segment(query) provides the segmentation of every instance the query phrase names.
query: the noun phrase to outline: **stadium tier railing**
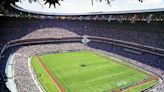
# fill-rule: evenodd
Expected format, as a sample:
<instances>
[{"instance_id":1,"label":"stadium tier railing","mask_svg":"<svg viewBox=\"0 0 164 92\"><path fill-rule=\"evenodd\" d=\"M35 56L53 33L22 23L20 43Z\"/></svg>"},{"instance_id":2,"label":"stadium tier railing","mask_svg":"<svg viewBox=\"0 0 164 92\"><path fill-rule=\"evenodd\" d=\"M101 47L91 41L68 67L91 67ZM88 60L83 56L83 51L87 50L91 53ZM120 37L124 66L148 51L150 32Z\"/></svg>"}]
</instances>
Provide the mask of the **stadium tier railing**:
<instances>
[{"instance_id":1,"label":"stadium tier railing","mask_svg":"<svg viewBox=\"0 0 164 92\"><path fill-rule=\"evenodd\" d=\"M116 45L123 47L124 47L137 50L149 53L160 56L164 57L164 50L162 49L160 49L149 46L139 44L130 42L120 40L116 40L114 39L101 37L89 36L88 39L92 40L90 41L95 41L108 43Z\"/></svg>"},{"instance_id":2,"label":"stadium tier railing","mask_svg":"<svg viewBox=\"0 0 164 92\"><path fill-rule=\"evenodd\" d=\"M135 43L119 40L109 38L101 37L92 36L88 36L88 39L92 40L90 41L102 42L111 44L123 47L132 49L141 51L152 54L164 57L164 49L153 47L145 45ZM46 38L32 39L16 40L11 41L6 44L1 51L1 57L3 53L6 49L7 49L11 47L18 46L26 45L35 44L53 43L55 43L60 42L58 43L65 42L82 42L80 41L84 38L82 37L64 37L60 38Z\"/></svg>"}]
</instances>

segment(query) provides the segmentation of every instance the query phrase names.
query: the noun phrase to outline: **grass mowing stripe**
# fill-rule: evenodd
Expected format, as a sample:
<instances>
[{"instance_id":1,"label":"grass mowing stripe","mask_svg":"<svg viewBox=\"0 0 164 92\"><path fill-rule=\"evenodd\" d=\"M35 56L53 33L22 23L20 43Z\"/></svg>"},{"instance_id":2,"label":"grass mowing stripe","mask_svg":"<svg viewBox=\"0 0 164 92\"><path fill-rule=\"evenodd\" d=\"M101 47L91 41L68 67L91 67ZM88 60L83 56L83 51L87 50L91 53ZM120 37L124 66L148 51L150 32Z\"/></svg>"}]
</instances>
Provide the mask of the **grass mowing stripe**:
<instances>
[{"instance_id":1,"label":"grass mowing stripe","mask_svg":"<svg viewBox=\"0 0 164 92\"><path fill-rule=\"evenodd\" d=\"M45 65L49 68L52 74L55 75L58 80L65 89L65 91L70 92L100 92L109 91L107 92L113 91L116 89L120 89L125 88L129 86L144 80L146 77L147 79L149 75L146 74L137 69L134 68L130 66L130 67L125 65L121 63L116 60L114 60L110 57L104 57L100 55L100 56L92 52L85 51L82 51L78 52L71 52L54 54L48 55L43 55L39 57L43 60Z\"/></svg>"},{"instance_id":2,"label":"grass mowing stripe","mask_svg":"<svg viewBox=\"0 0 164 92\"><path fill-rule=\"evenodd\" d=\"M141 85L139 85L135 87L129 89L123 92L139 92L144 90L156 84L157 82L157 80L153 80L148 82L147 82Z\"/></svg>"},{"instance_id":3,"label":"grass mowing stripe","mask_svg":"<svg viewBox=\"0 0 164 92\"><path fill-rule=\"evenodd\" d=\"M123 61L119 60L116 60L115 58L105 55L95 52L92 53L94 54L107 59L111 59L109 60L113 59L113 62L118 63L127 67L135 70L142 73L147 75L148 73L144 71L137 68L132 67L131 64L126 64L126 61L124 64Z\"/></svg>"},{"instance_id":4,"label":"grass mowing stripe","mask_svg":"<svg viewBox=\"0 0 164 92\"><path fill-rule=\"evenodd\" d=\"M95 55L93 56L99 59L101 59L103 58L98 58L98 56L93 54L90 56ZM78 56L81 57L83 56ZM63 57L62 59L64 60ZM98 62L100 61L95 61ZM71 56L71 55L70 54L70 56ZM86 57L85 56L85 58L86 58ZM92 58L92 60L93 60L93 59ZM104 60L105 59L103 59L103 60ZM59 60L59 62L60 62L60 61ZM62 60L62 62L63 62L63 61ZM71 65L70 64L70 66L71 66ZM122 66L121 65L121 67L122 67ZM91 72L91 74L92 74L92 73Z\"/></svg>"},{"instance_id":5,"label":"grass mowing stripe","mask_svg":"<svg viewBox=\"0 0 164 92\"><path fill-rule=\"evenodd\" d=\"M44 63L40 58L39 56L36 56L39 61L48 74L56 85L60 92L66 92L64 90L55 77L54 75L53 77L53 75L46 65Z\"/></svg>"},{"instance_id":6,"label":"grass mowing stripe","mask_svg":"<svg viewBox=\"0 0 164 92\"><path fill-rule=\"evenodd\" d=\"M64 84L63 87L64 85L67 89L68 90L70 91L68 92L74 92L70 89L69 88L66 84L62 79L62 77L58 75L58 74L54 72L54 73L59 81Z\"/></svg>"},{"instance_id":7,"label":"grass mowing stripe","mask_svg":"<svg viewBox=\"0 0 164 92\"><path fill-rule=\"evenodd\" d=\"M38 61L36 57L33 57L32 60L32 65L36 74L37 77L39 81L43 87L47 92L59 92L56 86L54 86L54 84L51 80L49 76L44 69L40 63L38 63ZM45 86L48 84L50 86Z\"/></svg>"},{"instance_id":8,"label":"grass mowing stripe","mask_svg":"<svg viewBox=\"0 0 164 92\"><path fill-rule=\"evenodd\" d=\"M119 76L125 73L129 72L130 71L127 71L123 72L111 75L101 76L90 80L84 81L83 82L85 83L95 81L102 79L101 80L106 77L106 78L110 78L115 76Z\"/></svg>"}]
</instances>

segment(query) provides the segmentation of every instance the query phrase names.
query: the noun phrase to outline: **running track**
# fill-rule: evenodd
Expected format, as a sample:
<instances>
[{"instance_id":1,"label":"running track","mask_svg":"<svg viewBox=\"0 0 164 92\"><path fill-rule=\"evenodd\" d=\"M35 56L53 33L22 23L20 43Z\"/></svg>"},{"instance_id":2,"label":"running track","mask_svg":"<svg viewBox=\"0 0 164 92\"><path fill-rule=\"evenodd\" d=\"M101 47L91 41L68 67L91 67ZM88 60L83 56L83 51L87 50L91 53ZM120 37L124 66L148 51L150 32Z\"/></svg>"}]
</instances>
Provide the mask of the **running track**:
<instances>
[{"instance_id":1,"label":"running track","mask_svg":"<svg viewBox=\"0 0 164 92\"><path fill-rule=\"evenodd\" d=\"M57 79L52 73L49 69L44 63L40 57L38 56L36 56L38 60L45 70L49 76L55 84L60 92L65 92L65 90L64 89L58 81Z\"/></svg>"}]
</instances>

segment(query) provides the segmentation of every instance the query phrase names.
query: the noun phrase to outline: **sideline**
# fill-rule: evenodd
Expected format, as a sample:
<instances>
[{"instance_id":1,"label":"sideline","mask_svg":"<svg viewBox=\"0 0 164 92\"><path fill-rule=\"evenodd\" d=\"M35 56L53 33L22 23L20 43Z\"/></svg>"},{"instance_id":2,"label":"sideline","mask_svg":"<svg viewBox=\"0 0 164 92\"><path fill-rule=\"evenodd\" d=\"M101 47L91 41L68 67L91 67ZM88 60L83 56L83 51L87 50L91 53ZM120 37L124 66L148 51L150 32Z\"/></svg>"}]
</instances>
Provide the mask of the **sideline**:
<instances>
[{"instance_id":1,"label":"sideline","mask_svg":"<svg viewBox=\"0 0 164 92\"><path fill-rule=\"evenodd\" d=\"M52 80L53 81L60 92L65 92L64 88L62 87L55 76L53 76L53 75L49 69L43 62L39 56L36 56L36 57L40 63L47 73Z\"/></svg>"},{"instance_id":2,"label":"sideline","mask_svg":"<svg viewBox=\"0 0 164 92\"><path fill-rule=\"evenodd\" d=\"M41 84L39 83L40 82L36 80L36 76L34 74L33 70L31 66L31 57L28 57L28 65L29 71L34 82L40 92L47 92L43 89L45 88L42 88Z\"/></svg>"}]
</instances>

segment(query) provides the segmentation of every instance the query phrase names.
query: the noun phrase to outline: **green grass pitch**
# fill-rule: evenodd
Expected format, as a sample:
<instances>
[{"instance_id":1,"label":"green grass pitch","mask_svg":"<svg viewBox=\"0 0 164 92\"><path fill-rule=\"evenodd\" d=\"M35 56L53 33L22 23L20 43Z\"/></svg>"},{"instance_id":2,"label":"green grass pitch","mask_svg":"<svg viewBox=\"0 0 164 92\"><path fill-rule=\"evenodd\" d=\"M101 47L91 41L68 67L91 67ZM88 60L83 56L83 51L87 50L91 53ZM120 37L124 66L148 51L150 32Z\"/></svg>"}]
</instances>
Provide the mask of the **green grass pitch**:
<instances>
[{"instance_id":1,"label":"green grass pitch","mask_svg":"<svg viewBox=\"0 0 164 92\"><path fill-rule=\"evenodd\" d=\"M124 88L138 82L142 81L150 76L137 70L126 66L126 65L121 64L115 59L109 57L105 57L101 55L88 51L76 51L74 52L65 52L53 54L47 54L39 56L40 58L56 78L65 91L66 92L110 92L115 90L118 89ZM38 59L34 56L32 59L32 64L33 68L36 73L38 79L42 85L45 90L49 92L60 92L54 83L51 78L40 63ZM136 87L135 87L125 91L127 92L138 92L155 84L158 81L154 81L152 82L146 83Z\"/></svg>"}]
</instances>

